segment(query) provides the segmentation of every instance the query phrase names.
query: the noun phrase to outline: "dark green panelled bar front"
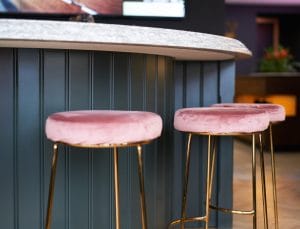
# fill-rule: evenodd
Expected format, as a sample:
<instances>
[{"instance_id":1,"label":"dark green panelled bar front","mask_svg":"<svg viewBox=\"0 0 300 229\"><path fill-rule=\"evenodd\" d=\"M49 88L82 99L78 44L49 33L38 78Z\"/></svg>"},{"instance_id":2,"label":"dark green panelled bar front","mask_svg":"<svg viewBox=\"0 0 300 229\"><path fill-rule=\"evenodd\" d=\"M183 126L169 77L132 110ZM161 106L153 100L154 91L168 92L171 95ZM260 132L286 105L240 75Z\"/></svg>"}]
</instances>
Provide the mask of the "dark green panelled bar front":
<instances>
[{"instance_id":1,"label":"dark green panelled bar front","mask_svg":"<svg viewBox=\"0 0 300 229\"><path fill-rule=\"evenodd\" d=\"M162 137L150 144L144 146L145 174L145 184L149 229L164 229L171 220L180 216L181 202L186 140L184 135L173 129L173 115L176 110L183 107L208 106L217 102L232 102L234 93L235 58L206 60L176 60L170 55L160 55L146 52L142 53L93 50L72 50L64 48L23 48L18 45L14 47L3 47L0 35L0 91L0 229L43 229L46 209L50 171L52 144L45 137L44 126L47 116L54 112L72 110L93 109L140 110L156 112L161 115L164 123ZM112 155L109 149L77 149L70 147L60 147L59 152L58 168L56 182L52 229L114 229L114 197ZM137 159L133 149L121 149L119 156L121 220L121 229L140 229L139 190L137 172ZM192 142L191 182L189 188L188 215L202 215L204 207L204 187L206 152L205 138L200 137ZM217 166L214 201L220 205L230 207L232 203L232 138L224 138L218 143L220 152ZM232 221L230 216L213 212L211 225L220 228L229 228ZM190 224L192 228L199 224Z\"/></svg>"},{"instance_id":2,"label":"dark green panelled bar front","mask_svg":"<svg viewBox=\"0 0 300 229\"><path fill-rule=\"evenodd\" d=\"M179 215L180 209L184 147L185 143L182 134L173 131L172 118L175 110L182 107L210 105L221 100L229 102L233 99L233 87L234 66L232 61L218 62L173 62L171 58L152 55L102 52L49 50L39 49L2 49L0 51L1 118L0 143L1 155L0 165L1 173L1 215L0 228L42 228L48 189L51 155L51 143L44 138L44 122L48 115L56 111L87 109L112 109L145 110L159 113L164 119L164 130L161 139L145 147L145 176L150 228L164 228L170 219ZM54 210L53 228L114 228L113 180L112 157L108 150L69 149L60 149ZM138 186L135 168L136 162L135 154L125 150L120 155L122 228L139 228ZM202 163L206 154L199 154L204 145L200 139L192 145L195 152L191 173L194 177L190 193L191 205L190 213L195 214L203 209L201 194L205 187L201 186L202 181L197 178L200 173L204 178ZM226 161L230 162L231 154L231 144L227 145ZM223 94L220 86L232 88ZM221 200L230 202L230 196ZM221 79L226 76L226 86ZM227 175L229 180L231 175L230 170Z\"/></svg>"}]
</instances>

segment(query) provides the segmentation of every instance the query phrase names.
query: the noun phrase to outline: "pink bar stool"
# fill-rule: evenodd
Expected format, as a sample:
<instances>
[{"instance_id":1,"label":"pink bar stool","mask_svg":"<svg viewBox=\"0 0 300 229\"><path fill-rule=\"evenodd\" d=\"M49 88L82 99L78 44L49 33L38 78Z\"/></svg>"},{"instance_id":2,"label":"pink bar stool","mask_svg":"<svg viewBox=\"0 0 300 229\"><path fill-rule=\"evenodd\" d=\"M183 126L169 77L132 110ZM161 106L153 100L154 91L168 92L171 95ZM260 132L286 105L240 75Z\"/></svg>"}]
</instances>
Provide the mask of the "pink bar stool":
<instances>
[{"instance_id":1,"label":"pink bar stool","mask_svg":"<svg viewBox=\"0 0 300 229\"><path fill-rule=\"evenodd\" d=\"M268 131L270 142L271 165L272 175L272 183L273 201L274 211L275 225L275 229L279 229L278 214L277 194L276 175L276 168L274 151L273 142L272 125L279 122L284 121L286 116L285 109L282 105L276 104L268 104L246 103L221 103L219 104L214 104L213 107L229 107L250 108L261 109L268 113L270 121ZM265 181L263 180L264 184L263 185L263 204L267 205L266 198ZM268 216L267 212L264 212L264 215L265 227L268 228ZM262 168L262 175L263 173L264 175L265 171L264 165Z\"/></svg>"},{"instance_id":2,"label":"pink bar stool","mask_svg":"<svg viewBox=\"0 0 300 229\"><path fill-rule=\"evenodd\" d=\"M56 113L49 116L46 122L46 135L48 139L54 142L53 149L53 154L49 189L48 204L46 222L46 229L50 229L51 223L51 214L53 202L55 177L58 153L58 144L63 144L76 147L89 148L113 148L114 162L114 177L115 201L116 229L120 228L119 192L118 159L118 148L123 147L137 147L139 180L140 184L140 200L142 228L147 229L147 221L143 171L142 145L148 143L161 135L162 127L162 120L160 116L154 113L137 111L112 111L100 110L86 111L73 111Z\"/></svg>"},{"instance_id":3,"label":"pink bar stool","mask_svg":"<svg viewBox=\"0 0 300 229\"><path fill-rule=\"evenodd\" d=\"M257 228L256 185L256 159L255 155L256 151L255 144L255 138L258 134L260 143L262 138L262 132L268 128L269 122L269 115L264 111L259 109L211 107L206 108L190 108L180 109L176 111L174 119L174 126L177 130L188 133L188 138L186 156L185 179L183 190L181 216L181 218L173 221L169 224L169 228L174 225L179 224L181 229L185 229L184 224L189 222L198 221L204 221L206 229L208 228L210 213L210 207L224 212L248 215L253 215L253 228ZM238 135L252 135L252 181L253 209L246 211L234 210L210 206L214 173L214 169L216 153L216 137L221 136L235 136ZM208 136L207 164L206 179L206 200L205 215L198 217L186 217L186 205L189 174L190 156L191 141L193 135L204 135ZM262 144L260 144L260 153L262 156Z\"/></svg>"}]
</instances>

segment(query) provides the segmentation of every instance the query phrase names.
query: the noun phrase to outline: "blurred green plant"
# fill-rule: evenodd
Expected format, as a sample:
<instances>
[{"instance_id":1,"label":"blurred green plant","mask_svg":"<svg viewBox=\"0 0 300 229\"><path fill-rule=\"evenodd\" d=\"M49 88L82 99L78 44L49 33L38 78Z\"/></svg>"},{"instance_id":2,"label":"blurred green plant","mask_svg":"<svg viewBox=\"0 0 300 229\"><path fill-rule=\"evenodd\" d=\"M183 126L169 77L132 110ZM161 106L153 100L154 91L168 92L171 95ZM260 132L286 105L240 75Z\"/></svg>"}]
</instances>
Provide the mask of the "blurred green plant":
<instances>
[{"instance_id":1,"label":"blurred green plant","mask_svg":"<svg viewBox=\"0 0 300 229\"><path fill-rule=\"evenodd\" d=\"M262 72L290 72L294 71L294 69L292 65L292 62L293 58L288 49L281 46L278 46L280 47L276 50L272 47L267 48L261 61L260 62L259 67L259 71Z\"/></svg>"}]
</instances>

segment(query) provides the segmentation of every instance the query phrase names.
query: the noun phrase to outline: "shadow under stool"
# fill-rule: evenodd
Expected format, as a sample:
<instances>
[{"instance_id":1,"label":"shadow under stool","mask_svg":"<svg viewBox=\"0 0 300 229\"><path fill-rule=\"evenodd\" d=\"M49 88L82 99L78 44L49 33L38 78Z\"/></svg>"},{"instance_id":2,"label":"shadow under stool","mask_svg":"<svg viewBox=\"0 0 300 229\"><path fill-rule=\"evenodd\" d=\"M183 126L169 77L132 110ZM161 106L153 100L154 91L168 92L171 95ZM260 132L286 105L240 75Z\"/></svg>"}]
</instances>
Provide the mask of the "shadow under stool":
<instances>
[{"instance_id":1,"label":"shadow under stool","mask_svg":"<svg viewBox=\"0 0 300 229\"><path fill-rule=\"evenodd\" d=\"M147 221L146 206L143 170L142 145L146 144L157 138L161 135L162 127L162 120L160 116L154 113L138 111L131 111L83 110L81 111L71 111L55 113L49 116L47 120L45 129L47 138L54 142L49 190L47 214L46 219L46 229L50 229L51 225L51 214L53 206L54 188L58 154L58 145L62 144L75 147L86 148L113 148L115 203L115 228L120 229L119 185L118 164L118 148L125 147L137 147L139 181L140 183L140 201L142 228L147 229Z\"/></svg>"},{"instance_id":2,"label":"shadow under stool","mask_svg":"<svg viewBox=\"0 0 300 229\"><path fill-rule=\"evenodd\" d=\"M188 139L186 153L186 161L182 201L181 218L174 220L169 224L169 228L180 223L180 228L184 229L186 223L198 221L204 221L206 229L209 227L210 209L220 210L226 213L249 215L253 216L253 228L257 228L257 215L256 192L256 143L255 145L256 136L258 136L260 145L260 156L261 168L263 168L263 162L262 133L269 127L269 116L265 111L257 109L217 107L208 107L204 108L186 108L177 110L174 117L174 125L175 129L188 134ZM216 138L223 136L236 136L238 135L248 135L252 136L252 191L253 205L251 210L236 210L223 208L219 206L213 206L211 203L211 196L213 183L214 171L216 160ZM192 137L196 135L208 136L208 142L206 172L205 214L201 216L189 217L186 215L190 160L190 153ZM264 212L266 212L266 205L264 205ZM262 172L262 179L264 179L264 175Z\"/></svg>"},{"instance_id":3,"label":"shadow under stool","mask_svg":"<svg viewBox=\"0 0 300 229\"><path fill-rule=\"evenodd\" d=\"M272 183L273 205L274 209L275 229L279 228L278 205L277 200L277 196L276 173L276 167L273 142L272 126L277 123L285 120L286 115L285 112L285 108L281 105L277 104L261 103L262 104L256 103L220 103L218 104L211 105L214 107L230 107L249 108L260 109L264 111L269 114L270 123L268 129L266 130L266 134L269 135L269 141L270 145L269 146L271 158ZM267 213L264 217L265 228L268 228L268 215ZM267 205L267 202L264 203ZM266 190L262 191L266 192Z\"/></svg>"}]
</instances>

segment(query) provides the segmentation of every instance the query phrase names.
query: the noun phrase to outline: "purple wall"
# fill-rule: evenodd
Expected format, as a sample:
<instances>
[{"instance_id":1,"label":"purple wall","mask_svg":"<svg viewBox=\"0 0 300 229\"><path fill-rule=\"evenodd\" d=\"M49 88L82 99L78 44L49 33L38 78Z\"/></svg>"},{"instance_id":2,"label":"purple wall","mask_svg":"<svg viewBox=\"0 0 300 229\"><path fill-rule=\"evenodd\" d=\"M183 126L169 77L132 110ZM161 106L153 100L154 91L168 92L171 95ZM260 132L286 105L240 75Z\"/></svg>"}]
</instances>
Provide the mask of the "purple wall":
<instances>
[{"instance_id":1,"label":"purple wall","mask_svg":"<svg viewBox=\"0 0 300 229\"><path fill-rule=\"evenodd\" d=\"M291 5L295 6L296 5L300 5L300 4L299 0L225 0L226 3L231 4L244 4L267 5Z\"/></svg>"},{"instance_id":2,"label":"purple wall","mask_svg":"<svg viewBox=\"0 0 300 229\"><path fill-rule=\"evenodd\" d=\"M262 47L271 41L267 36L267 29L259 30L255 22L256 16L274 16L279 17L281 30L280 41L281 44L290 48L296 59L300 60L300 33L299 29L300 17L300 6L295 7L279 6L261 6L239 5L226 5L225 9L226 21L234 21L239 23L236 31L237 39L243 42L253 53L253 57L250 59L239 61L237 63L237 75L244 75L257 71L257 68L259 60L263 51Z\"/></svg>"}]
</instances>

